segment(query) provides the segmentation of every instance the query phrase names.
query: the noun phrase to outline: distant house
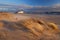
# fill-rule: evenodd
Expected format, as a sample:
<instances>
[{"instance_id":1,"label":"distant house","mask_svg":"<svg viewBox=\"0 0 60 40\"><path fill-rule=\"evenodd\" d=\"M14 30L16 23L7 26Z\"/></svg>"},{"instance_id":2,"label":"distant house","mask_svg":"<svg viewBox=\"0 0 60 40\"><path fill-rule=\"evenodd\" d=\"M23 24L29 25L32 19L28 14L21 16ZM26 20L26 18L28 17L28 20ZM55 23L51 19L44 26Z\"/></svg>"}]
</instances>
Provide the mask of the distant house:
<instances>
[{"instance_id":1,"label":"distant house","mask_svg":"<svg viewBox=\"0 0 60 40\"><path fill-rule=\"evenodd\" d=\"M16 13L21 14L25 13L23 12L25 11L19 11Z\"/></svg>"},{"instance_id":2,"label":"distant house","mask_svg":"<svg viewBox=\"0 0 60 40\"><path fill-rule=\"evenodd\" d=\"M26 12L23 10L19 10L14 13L18 14L24 14Z\"/></svg>"}]
</instances>

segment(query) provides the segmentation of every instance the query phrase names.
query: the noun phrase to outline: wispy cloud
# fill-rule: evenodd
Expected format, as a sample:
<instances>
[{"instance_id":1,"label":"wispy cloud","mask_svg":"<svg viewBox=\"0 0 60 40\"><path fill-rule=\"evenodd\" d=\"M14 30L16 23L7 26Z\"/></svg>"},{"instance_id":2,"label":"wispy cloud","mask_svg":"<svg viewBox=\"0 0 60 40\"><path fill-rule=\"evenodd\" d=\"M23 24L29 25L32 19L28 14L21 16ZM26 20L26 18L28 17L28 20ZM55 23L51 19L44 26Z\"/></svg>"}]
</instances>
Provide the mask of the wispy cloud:
<instances>
[{"instance_id":1,"label":"wispy cloud","mask_svg":"<svg viewBox=\"0 0 60 40\"><path fill-rule=\"evenodd\" d=\"M60 11L60 3L56 4L54 4L50 6L37 6L39 5L36 6L24 4L16 5L10 5L10 4L7 6L4 7L9 7L9 8L12 7L10 8L14 8L18 9L16 8L21 9L28 9L32 11L39 12L43 11L41 12L49 11ZM2 7L4 6L0 6L1 7Z\"/></svg>"},{"instance_id":2,"label":"wispy cloud","mask_svg":"<svg viewBox=\"0 0 60 40\"><path fill-rule=\"evenodd\" d=\"M21 6L19 7L26 8L33 8L33 6L25 4L22 4L18 6Z\"/></svg>"},{"instance_id":3,"label":"wispy cloud","mask_svg":"<svg viewBox=\"0 0 60 40\"><path fill-rule=\"evenodd\" d=\"M52 7L55 8L59 8L60 7L60 3L56 3L58 4L53 4Z\"/></svg>"}]
</instances>

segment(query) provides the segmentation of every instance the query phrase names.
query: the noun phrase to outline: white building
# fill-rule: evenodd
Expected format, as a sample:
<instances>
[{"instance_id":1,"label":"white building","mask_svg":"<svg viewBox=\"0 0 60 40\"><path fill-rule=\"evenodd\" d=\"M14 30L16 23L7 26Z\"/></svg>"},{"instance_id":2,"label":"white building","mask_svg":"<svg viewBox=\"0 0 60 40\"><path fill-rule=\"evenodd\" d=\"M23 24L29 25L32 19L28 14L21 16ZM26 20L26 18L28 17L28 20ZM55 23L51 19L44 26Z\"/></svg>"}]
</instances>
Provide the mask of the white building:
<instances>
[{"instance_id":1,"label":"white building","mask_svg":"<svg viewBox=\"0 0 60 40\"><path fill-rule=\"evenodd\" d=\"M20 11L16 13L20 14L23 14L25 12L23 11Z\"/></svg>"}]
</instances>

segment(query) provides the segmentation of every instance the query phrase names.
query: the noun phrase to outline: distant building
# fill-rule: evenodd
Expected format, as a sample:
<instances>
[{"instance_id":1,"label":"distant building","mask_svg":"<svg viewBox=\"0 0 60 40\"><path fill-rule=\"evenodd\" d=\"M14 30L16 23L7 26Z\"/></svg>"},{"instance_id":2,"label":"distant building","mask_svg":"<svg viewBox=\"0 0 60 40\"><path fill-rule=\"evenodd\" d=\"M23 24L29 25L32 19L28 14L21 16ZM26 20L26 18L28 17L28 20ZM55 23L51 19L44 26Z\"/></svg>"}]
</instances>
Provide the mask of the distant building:
<instances>
[{"instance_id":1,"label":"distant building","mask_svg":"<svg viewBox=\"0 0 60 40\"><path fill-rule=\"evenodd\" d=\"M16 13L21 14L25 13L23 12L25 11L19 11Z\"/></svg>"},{"instance_id":2,"label":"distant building","mask_svg":"<svg viewBox=\"0 0 60 40\"><path fill-rule=\"evenodd\" d=\"M24 14L26 12L23 10L19 10L14 13L18 14Z\"/></svg>"}]
</instances>

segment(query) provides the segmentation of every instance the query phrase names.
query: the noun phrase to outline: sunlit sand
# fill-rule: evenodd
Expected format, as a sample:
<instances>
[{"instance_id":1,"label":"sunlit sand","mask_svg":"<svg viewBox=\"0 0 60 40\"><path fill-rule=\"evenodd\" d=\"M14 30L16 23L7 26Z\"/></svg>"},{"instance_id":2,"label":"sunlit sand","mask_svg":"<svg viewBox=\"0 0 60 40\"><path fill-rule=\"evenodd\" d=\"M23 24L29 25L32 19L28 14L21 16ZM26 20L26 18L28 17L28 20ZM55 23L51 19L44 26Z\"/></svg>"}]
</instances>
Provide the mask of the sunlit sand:
<instances>
[{"instance_id":1,"label":"sunlit sand","mask_svg":"<svg viewBox=\"0 0 60 40\"><path fill-rule=\"evenodd\" d=\"M52 22L56 20L54 19L53 21L49 20L46 19L49 19L47 18L52 19L48 17L50 16L47 17L45 16L46 17L42 16L38 17L40 16L33 16L25 14L20 14L6 13L0 13L0 39L3 40L51 40L49 39L55 40L59 40L60 38L59 34L60 36L60 30L58 24L59 26L58 21L56 22L58 23ZM53 18L52 15L51 17Z\"/></svg>"}]
</instances>

